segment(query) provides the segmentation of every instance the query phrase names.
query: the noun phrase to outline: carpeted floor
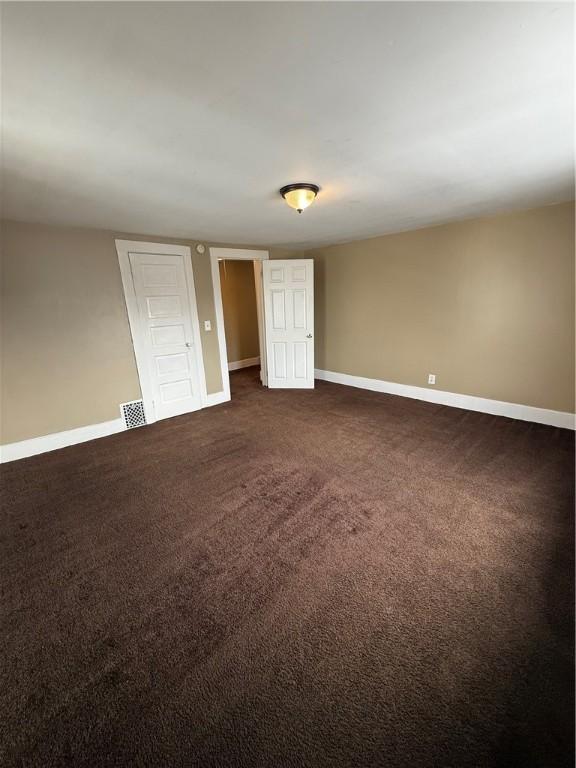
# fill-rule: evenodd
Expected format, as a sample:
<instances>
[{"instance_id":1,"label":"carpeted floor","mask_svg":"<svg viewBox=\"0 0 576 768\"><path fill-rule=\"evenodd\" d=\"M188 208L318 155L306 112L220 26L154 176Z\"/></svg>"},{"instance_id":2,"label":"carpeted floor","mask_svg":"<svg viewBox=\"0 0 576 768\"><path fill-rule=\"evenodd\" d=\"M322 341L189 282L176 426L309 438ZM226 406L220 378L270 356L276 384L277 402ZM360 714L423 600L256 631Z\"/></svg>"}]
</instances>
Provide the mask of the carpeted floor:
<instances>
[{"instance_id":1,"label":"carpeted floor","mask_svg":"<svg viewBox=\"0 0 576 768\"><path fill-rule=\"evenodd\" d=\"M573 765L573 435L566 431L318 382L316 391L270 391L259 388L253 369L232 374L233 402L136 430L3 466L0 542L0 765L27 768L125 766L400 768L560 768Z\"/></svg>"}]
</instances>

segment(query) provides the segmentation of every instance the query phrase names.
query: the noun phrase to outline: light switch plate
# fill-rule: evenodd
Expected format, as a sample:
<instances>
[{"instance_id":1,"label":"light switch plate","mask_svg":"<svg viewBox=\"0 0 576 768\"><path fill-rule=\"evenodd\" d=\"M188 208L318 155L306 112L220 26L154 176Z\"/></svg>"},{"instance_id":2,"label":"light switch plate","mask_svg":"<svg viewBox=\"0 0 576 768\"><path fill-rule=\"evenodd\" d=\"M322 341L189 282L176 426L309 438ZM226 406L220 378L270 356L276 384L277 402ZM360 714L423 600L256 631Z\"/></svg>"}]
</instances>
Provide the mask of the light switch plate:
<instances>
[{"instance_id":1,"label":"light switch plate","mask_svg":"<svg viewBox=\"0 0 576 768\"><path fill-rule=\"evenodd\" d=\"M211 321L209 320L205 320L204 323L204 330L207 331L211 331Z\"/></svg>"}]
</instances>

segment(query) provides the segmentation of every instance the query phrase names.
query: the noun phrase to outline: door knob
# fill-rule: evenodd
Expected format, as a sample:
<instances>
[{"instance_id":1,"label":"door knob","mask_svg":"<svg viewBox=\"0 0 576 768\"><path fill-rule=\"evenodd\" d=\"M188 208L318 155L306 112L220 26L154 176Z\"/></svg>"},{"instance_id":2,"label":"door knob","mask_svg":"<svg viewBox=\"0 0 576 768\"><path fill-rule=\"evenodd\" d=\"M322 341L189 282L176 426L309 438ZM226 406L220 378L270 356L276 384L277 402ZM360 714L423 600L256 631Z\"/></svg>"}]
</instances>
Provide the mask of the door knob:
<instances>
[{"instance_id":1,"label":"door knob","mask_svg":"<svg viewBox=\"0 0 576 768\"><path fill-rule=\"evenodd\" d=\"M305 338L312 338L312 334L307 334L307 337Z\"/></svg>"},{"instance_id":2,"label":"door knob","mask_svg":"<svg viewBox=\"0 0 576 768\"><path fill-rule=\"evenodd\" d=\"M186 342L185 345L185 346L189 348L193 345L189 342Z\"/></svg>"}]
</instances>

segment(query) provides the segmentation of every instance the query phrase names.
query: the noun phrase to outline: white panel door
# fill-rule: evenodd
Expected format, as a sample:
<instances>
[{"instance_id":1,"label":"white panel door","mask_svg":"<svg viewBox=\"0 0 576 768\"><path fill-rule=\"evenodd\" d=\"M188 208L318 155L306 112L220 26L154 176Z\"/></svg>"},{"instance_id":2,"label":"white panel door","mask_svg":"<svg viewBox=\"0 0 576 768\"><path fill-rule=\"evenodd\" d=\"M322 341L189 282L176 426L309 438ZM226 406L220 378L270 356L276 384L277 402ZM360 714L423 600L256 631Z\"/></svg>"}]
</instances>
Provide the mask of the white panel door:
<instances>
[{"instance_id":1,"label":"white panel door","mask_svg":"<svg viewBox=\"0 0 576 768\"><path fill-rule=\"evenodd\" d=\"M314 307L313 284L313 259L291 259L263 261L263 287L264 293L268 386L272 388L314 388Z\"/></svg>"},{"instance_id":2,"label":"white panel door","mask_svg":"<svg viewBox=\"0 0 576 768\"><path fill-rule=\"evenodd\" d=\"M139 367L143 365L147 369L149 386L154 418L158 420L196 410L201 408L200 381L198 359L201 351L198 346L194 325L198 325L196 306L192 306L193 286L189 285L184 255L174 255L130 252L129 256L136 300L138 308L140 353L145 359L139 361Z\"/></svg>"}]
</instances>

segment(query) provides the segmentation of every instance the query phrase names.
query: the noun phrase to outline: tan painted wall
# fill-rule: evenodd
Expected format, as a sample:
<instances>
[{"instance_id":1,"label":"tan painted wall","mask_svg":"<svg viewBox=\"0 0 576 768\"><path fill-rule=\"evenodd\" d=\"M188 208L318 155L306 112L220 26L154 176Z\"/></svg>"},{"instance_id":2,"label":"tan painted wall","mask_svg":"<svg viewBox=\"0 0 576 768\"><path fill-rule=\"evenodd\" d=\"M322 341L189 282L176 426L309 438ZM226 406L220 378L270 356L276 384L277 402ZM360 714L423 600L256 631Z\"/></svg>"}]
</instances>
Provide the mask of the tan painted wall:
<instances>
[{"instance_id":1,"label":"tan painted wall","mask_svg":"<svg viewBox=\"0 0 576 768\"><path fill-rule=\"evenodd\" d=\"M141 397L113 237L109 233L69 228L65 229L8 223L2 227L2 385L1 391L2 444L119 418L118 403Z\"/></svg>"},{"instance_id":2,"label":"tan painted wall","mask_svg":"<svg viewBox=\"0 0 576 768\"><path fill-rule=\"evenodd\" d=\"M305 252L272 249L271 257L314 257L316 274L316 367L425 387L428 372L437 373L436 388L564 411L574 411L574 205L564 204L515 214L463 222ZM191 246L200 321L215 320L209 256L195 254L195 241L4 221L2 228L2 297L1 443L7 443L117 418L119 403L140 395L114 241L115 237L183 243ZM201 332L208 393L222 389L216 331Z\"/></svg>"},{"instance_id":3,"label":"tan painted wall","mask_svg":"<svg viewBox=\"0 0 576 768\"><path fill-rule=\"evenodd\" d=\"M259 342L254 273L253 261L231 260L219 261L222 298L228 362L235 362L259 356Z\"/></svg>"},{"instance_id":4,"label":"tan painted wall","mask_svg":"<svg viewBox=\"0 0 576 768\"><path fill-rule=\"evenodd\" d=\"M316 293L316 368L426 387L428 372L437 374L437 389L563 411L574 412L574 205L569 203L489 218L473 220L313 250L301 255L314 258Z\"/></svg>"},{"instance_id":5,"label":"tan painted wall","mask_svg":"<svg viewBox=\"0 0 576 768\"><path fill-rule=\"evenodd\" d=\"M180 243L191 246L207 388L209 393L222 391L217 332L203 331L203 320L211 320L213 330L216 326L208 245L204 255L196 254L194 241L65 227L56 227L14 222L2 222L2 356L0 406L1 425L0 442L4 444L118 418L118 403L141 397L115 246L115 238Z\"/></svg>"}]
</instances>

